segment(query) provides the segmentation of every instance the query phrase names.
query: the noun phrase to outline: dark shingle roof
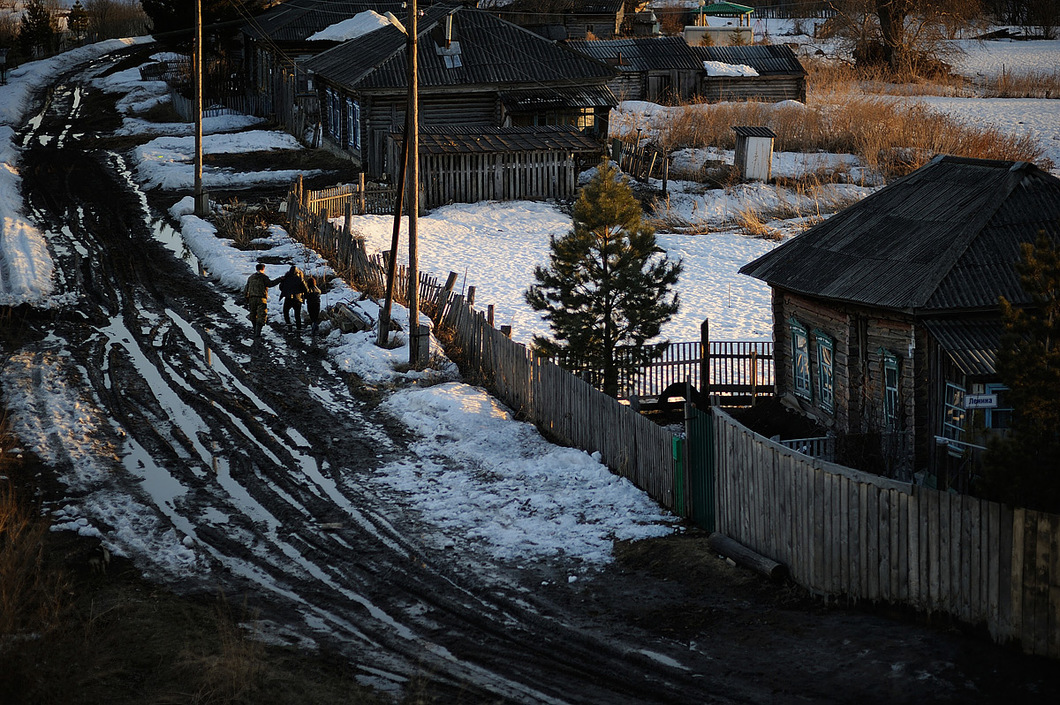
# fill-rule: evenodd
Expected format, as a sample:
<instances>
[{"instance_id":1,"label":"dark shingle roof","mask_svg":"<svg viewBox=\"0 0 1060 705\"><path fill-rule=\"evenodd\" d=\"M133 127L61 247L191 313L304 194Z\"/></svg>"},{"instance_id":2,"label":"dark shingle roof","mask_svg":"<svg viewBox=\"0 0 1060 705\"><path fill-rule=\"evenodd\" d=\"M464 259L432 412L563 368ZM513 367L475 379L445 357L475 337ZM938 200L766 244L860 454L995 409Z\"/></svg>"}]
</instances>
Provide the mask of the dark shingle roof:
<instances>
[{"instance_id":1,"label":"dark shingle roof","mask_svg":"<svg viewBox=\"0 0 1060 705\"><path fill-rule=\"evenodd\" d=\"M816 296L885 308L922 311L995 308L1000 295L1017 304L1030 303L1020 284L1015 268L1021 243L1032 242L1043 232L1060 245L1060 180L1028 163L981 160L940 156L925 166L828 219L739 270L777 287Z\"/></svg>"},{"instance_id":2,"label":"dark shingle roof","mask_svg":"<svg viewBox=\"0 0 1060 705\"><path fill-rule=\"evenodd\" d=\"M784 45L754 45L752 46L691 46L690 48L700 61L714 61L730 64L751 66L760 76L775 75L804 75L806 72L791 49Z\"/></svg>"},{"instance_id":3,"label":"dark shingle roof","mask_svg":"<svg viewBox=\"0 0 1060 705\"><path fill-rule=\"evenodd\" d=\"M751 137L776 138L777 136L773 130L764 126L733 126L732 129L738 136Z\"/></svg>"},{"instance_id":4,"label":"dark shingle roof","mask_svg":"<svg viewBox=\"0 0 1060 705\"><path fill-rule=\"evenodd\" d=\"M681 37L646 37L596 41L572 40L567 42L568 47L606 63L622 72L639 72L653 70L663 70L680 69L697 70L702 69L702 62L693 52L687 43Z\"/></svg>"},{"instance_id":5,"label":"dark shingle roof","mask_svg":"<svg viewBox=\"0 0 1060 705\"><path fill-rule=\"evenodd\" d=\"M418 23L419 34L418 51L420 86L427 87L475 85L536 84L542 88L554 85L575 85L586 81L603 82L614 75L614 71L604 64L540 37L524 29L474 8L434 6L428 9ZM353 89L395 89L406 87L405 35L391 25L333 48L308 61L305 67L326 79ZM447 14L453 14L453 39L459 43L459 66L453 66L438 51L438 37Z\"/></svg>"}]
</instances>

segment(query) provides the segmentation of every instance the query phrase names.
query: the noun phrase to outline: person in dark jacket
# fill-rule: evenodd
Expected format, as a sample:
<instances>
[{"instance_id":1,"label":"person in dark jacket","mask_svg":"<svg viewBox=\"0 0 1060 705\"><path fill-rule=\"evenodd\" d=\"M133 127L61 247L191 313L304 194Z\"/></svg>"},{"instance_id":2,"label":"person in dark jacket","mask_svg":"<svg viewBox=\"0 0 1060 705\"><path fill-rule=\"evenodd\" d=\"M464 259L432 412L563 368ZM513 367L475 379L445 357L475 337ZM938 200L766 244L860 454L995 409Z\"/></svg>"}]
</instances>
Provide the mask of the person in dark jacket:
<instances>
[{"instance_id":1,"label":"person in dark jacket","mask_svg":"<svg viewBox=\"0 0 1060 705\"><path fill-rule=\"evenodd\" d=\"M290 312L294 312L297 330L301 330L302 325L301 318L302 301L307 289L303 274L294 264L283 276L279 282L279 289L280 297L283 302L283 316L286 324L290 326Z\"/></svg>"},{"instance_id":2,"label":"person in dark jacket","mask_svg":"<svg viewBox=\"0 0 1060 705\"><path fill-rule=\"evenodd\" d=\"M255 272L249 276L244 288L244 293L249 309L249 318L253 325L255 337L259 336L261 331L267 320L267 299L269 287L275 285L279 280L272 280L264 273L265 265L261 263L257 263Z\"/></svg>"},{"instance_id":3,"label":"person in dark jacket","mask_svg":"<svg viewBox=\"0 0 1060 705\"><path fill-rule=\"evenodd\" d=\"M315 277L310 276L307 281L307 291L305 297L305 301L308 315L311 326L312 335L316 335L318 331L319 320L320 316L320 303L322 292Z\"/></svg>"}]
</instances>

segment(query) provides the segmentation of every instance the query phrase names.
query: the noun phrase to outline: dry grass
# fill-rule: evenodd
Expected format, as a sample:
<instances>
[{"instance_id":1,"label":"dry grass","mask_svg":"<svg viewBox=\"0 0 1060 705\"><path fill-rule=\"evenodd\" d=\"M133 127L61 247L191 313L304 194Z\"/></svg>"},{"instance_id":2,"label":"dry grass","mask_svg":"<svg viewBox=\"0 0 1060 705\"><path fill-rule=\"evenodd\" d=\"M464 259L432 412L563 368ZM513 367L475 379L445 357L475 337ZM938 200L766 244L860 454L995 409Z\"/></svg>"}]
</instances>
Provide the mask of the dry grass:
<instances>
[{"instance_id":1,"label":"dry grass","mask_svg":"<svg viewBox=\"0 0 1060 705\"><path fill-rule=\"evenodd\" d=\"M847 153L857 155L865 167L877 171L886 179L903 175L920 167L937 154L1034 162L1049 167L1043 158L1043 150L1030 135L1012 136L997 128L969 124L937 112L918 102L855 92L842 93L836 88L823 101L809 107L796 104L775 105L755 102L688 105L675 111L660 140L669 149L713 147L732 150L735 146L734 125L767 126L778 135L774 147L778 151Z\"/></svg>"},{"instance_id":2,"label":"dry grass","mask_svg":"<svg viewBox=\"0 0 1060 705\"><path fill-rule=\"evenodd\" d=\"M67 580L64 573L48 569L45 559L45 543L49 524L40 518L39 513L20 502L12 486L9 482L0 491L0 652L4 646L3 640L16 640L23 636L51 631L61 623L61 617L66 606Z\"/></svg>"},{"instance_id":3,"label":"dry grass","mask_svg":"<svg viewBox=\"0 0 1060 705\"><path fill-rule=\"evenodd\" d=\"M1025 98L1060 99L1060 69L1055 69L1051 72L1034 70L1018 73L1003 71L1001 75L983 84L983 92L986 97L1007 98Z\"/></svg>"},{"instance_id":4,"label":"dry grass","mask_svg":"<svg viewBox=\"0 0 1060 705\"><path fill-rule=\"evenodd\" d=\"M772 240L779 240L783 237L781 232L767 226L758 212L748 205L736 214L736 222L739 228L748 236L761 239Z\"/></svg>"}]
</instances>

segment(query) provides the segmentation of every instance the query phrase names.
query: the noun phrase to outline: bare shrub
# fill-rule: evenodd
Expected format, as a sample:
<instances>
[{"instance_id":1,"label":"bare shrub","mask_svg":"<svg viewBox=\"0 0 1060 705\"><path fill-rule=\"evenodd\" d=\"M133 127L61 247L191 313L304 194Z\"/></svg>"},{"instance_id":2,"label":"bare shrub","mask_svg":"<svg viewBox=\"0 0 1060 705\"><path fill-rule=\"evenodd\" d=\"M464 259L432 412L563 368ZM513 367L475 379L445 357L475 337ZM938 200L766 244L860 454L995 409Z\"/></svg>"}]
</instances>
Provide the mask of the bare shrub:
<instances>
[{"instance_id":1,"label":"bare shrub","mask_svg":"<svg viewBox=\"0 0 1060 705\"><path fill-rule=\"evenodd\" d=\"M223 213L217 224L219 236L233 240L236 247L243 250L253 249L253 241L266 234L268 224L265 218L258 210L251 208L245 203L233 198L224 208Z\"/></svg>"}]
</instances>

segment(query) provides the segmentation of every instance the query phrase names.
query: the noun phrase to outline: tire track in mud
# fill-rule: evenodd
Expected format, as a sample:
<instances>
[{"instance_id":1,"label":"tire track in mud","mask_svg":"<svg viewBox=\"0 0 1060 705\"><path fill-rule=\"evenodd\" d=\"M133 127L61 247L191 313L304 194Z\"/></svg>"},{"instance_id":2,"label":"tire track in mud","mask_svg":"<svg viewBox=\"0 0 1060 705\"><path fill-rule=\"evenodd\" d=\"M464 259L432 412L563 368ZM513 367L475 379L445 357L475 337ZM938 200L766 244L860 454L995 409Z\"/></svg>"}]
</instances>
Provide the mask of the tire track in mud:
<instances>
[{"instance_id":1,"label":"tire track in mud","mask_svg":"<svg viewBox=\"0 0 1060 705\"><path fill-rule=\"evenodd\" d=\"M113 489L143 496L212 566L208 577L183 580L185 589L210 589L215 579L229 591L247 592L263 616L344 651L364 675L397 685L418 674L427 674L437 690L458 695L462 702L590 703L728 701L693 672L652 660L632 643L569 626L562 610L531 592L474 575L417 544L403 529L411 520L397 508L378 507L357 482L389 455L401 454L326 362L282 347L276 361L246 352L242 321L233 324L226 294L195 274L152 238L157 229L142 194L128 191L128 178L113 172L116 161L94 150L77 123L90 96L70 78L55 89L46 107L25 132L23 160L25 197L42 229L47 227L65 289L77 294L79 304L60 311L49 344L61 346L87 387L85 395L101 417L119 419L109 440L123 455L113 460ZM284 346L271 332L267 344ZM301 407L291 415L291 399Z\"/></svg>"}]
</instances>

